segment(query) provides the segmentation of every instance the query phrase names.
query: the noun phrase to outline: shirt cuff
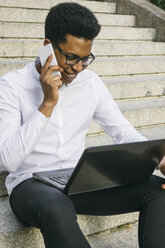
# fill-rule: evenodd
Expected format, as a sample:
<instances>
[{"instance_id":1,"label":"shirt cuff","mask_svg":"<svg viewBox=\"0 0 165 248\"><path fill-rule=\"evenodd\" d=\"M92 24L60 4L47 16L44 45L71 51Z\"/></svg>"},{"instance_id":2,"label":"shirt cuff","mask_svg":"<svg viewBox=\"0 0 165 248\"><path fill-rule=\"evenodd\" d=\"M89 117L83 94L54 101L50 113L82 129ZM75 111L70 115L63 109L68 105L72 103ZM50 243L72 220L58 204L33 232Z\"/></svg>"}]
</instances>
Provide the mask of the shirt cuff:
<instances>
[{"instance_id":1,"label":"shirt cuff","mask_svg":"<svg viewBox=\"0 0 165 248\"><path fill-rule=\"evenodd\" d=\"M38 109L31 115L30 122L34 122L32 123L38 128L44 128L45 126L48 122L50 118L45 116L46 115L43 115Z\"/></svg>"}]
</instances>

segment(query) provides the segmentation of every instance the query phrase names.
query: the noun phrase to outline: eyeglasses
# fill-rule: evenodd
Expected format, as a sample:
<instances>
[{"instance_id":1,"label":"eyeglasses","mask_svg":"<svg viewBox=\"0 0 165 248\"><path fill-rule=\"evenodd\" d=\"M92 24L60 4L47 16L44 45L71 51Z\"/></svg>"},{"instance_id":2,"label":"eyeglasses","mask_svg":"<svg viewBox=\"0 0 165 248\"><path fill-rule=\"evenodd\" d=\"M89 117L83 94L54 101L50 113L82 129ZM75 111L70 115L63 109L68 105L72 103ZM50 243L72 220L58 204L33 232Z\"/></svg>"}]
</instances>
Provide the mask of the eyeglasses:
<instances>
[{"instance_id":1,"label":"eyeglasses","mask_svg":"<svg viewBox=\"0 0 165 248\"><path fill-rule=\"evenodd\" d=\"M66 59L66 62L64 62L68 65L73 65L77 64L80 60L82 61L82 65L84 66L88 66L90 64L95 60L95 57L91 52L89 56L84 56L86 57L81 58L78 56L70 56L66 54L65 53L62 49L53 43L52 43L54 47L58 49L60 52L60 53L64 55Z\"/></svg>"}]
</instances>

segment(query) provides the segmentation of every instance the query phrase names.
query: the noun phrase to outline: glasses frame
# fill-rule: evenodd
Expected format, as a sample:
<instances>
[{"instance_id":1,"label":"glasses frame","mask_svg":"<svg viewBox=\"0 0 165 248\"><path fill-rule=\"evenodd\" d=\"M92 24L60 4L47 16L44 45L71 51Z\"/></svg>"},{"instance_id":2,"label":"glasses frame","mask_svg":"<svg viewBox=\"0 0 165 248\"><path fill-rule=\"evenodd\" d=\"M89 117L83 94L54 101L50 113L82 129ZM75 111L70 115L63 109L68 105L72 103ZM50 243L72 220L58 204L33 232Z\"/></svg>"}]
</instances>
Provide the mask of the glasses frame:
<instances>
[{"instance_id":1,"label":"glasses frame","mask_svg":"<svg viewBox=\"0 0 165 248\"><path fill-rule=\"evenodd\" d=\"M78 56L71 56L67 55L61 48L52 42L51 42L53 46L59 50L61 54L63 54L65 56L66 60L66 62L64 62L68 65L72 65L70 66L77 64L81 59L82 63L82 66L87 66L91 64L95 59L95 57L91 52L89 56L86 56L82 58ZM85 65L83 63L83 59L87 58L88 57L91 56L92 58L92 59L89 64ZM77 57L77 61L76 62L71 64L69 63L68 62L69 57L70 58L74 58L75 57L76 58Z\"/></svg>"}]
</instances>

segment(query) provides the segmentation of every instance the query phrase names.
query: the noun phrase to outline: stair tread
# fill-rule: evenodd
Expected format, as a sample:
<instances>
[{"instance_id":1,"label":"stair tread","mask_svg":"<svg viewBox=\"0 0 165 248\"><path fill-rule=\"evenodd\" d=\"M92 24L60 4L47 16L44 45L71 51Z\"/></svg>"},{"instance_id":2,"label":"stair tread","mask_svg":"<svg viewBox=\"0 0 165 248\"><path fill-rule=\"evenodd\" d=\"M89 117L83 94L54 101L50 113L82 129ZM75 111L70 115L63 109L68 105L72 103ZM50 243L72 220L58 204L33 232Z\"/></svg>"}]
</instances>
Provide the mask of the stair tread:
<instances>
[{"instance_id":1,"label":"stair tread","mask_svg":"<svg viewBox=\"0 0 165 248\"><path fill-rule=\"evenodd\" d=\"M93 44L92 51L95 56L101 56L105 57L114 56L112 57L119 56L134 56L161 55L165 55L165 42L139 41L119 41L95 40ZM0 53L1 59L18 58L22 59L23 58L33 57L37 56L39 48L44 45L43 44L43 40L35 39L19 39L21 40L13 39L9 39L5 38L7 39L0 39L0 43L1 47Z\"/></svg>"},{"instance_id":2,"label":"stair tread","mask_svg":"<svg viewBox=\"0 0 165 248\"><path fill-rule=\"evenodd\" d=\"M101 30L96 39L101 39L122 40L151 40L155 39L155 29L151 28L144 28L124 27L120 27L102 26ZM35 38L39 38L44 39L44 24L34 23L28 23L28 25L24 23L5 23L1 22L0 25L0 36L4 38L8 37L23 38L30 38L28 37Z\"/></svg>"},{"instance_id":3,"label":"stair tread","mask_svg":"<svg viewBox=\"0 0 165 248\"><path fill-rule=\"evenodd\" d=\"M94 71L100 76L116 76L140 74L147 74L152 73L150 74L160 73L164 73L165 71L165 56L127 56L119 57L121 56L116 57L102 58L97 58L94 63L89 66L89 69Z\"/></svg>"},{"instance_id":4,"label":"stair tread","mask_svg":"<svg viewBox=\"0 0 165 248\"><path fill-rule=\"evenodd\" d=\"M128 61L126 60L132 61L147 60L151 60L156 59L161 60L165 60L165 55L161 55L159 56L157 55L149 56L145 55L147 56L123 56L119 57L121 56L107 57L97 57L97 60L100 61L113 61L111 62L116 61Z\"/></svg>"},{"instance_id":5,"label":"stair tread","mask_svg":"<svg viewBox=\"0 0 165 248\"><path fill-rule=\"evenodd\" d=\"M88 67L89 69L94 71L100 76L105 77L110 76L135 75L139 74L139 75L152 73L151 74L161 73L159 74L161 74L165 72L165 56L132 56L120 57L100 58L96 58L95 62ZM2 75L12 70L18 69L22 67L26 64L32 60L30 59L3 59L5 60L0 60L0 74Z\"/></svg>"},{"instance_id":6,"label":"stair tread","mask_svg":"<svg viewBox=\"0 0 165 248\"><path fill-rule=\"evenodd\" d=\"M165 96L160 96L162 97L151 97L139 99L122 100L118 100L117 102L119 106L122 111L129 111L145 109L165 108Z\"/></svg>"},{"instance_id":7,"label":"stair tread","mask_svg":"<svg viewBox=\"0 0 165 248\"><path fill-rule=\"evenodd\" d=\"M117 229L110 231L108 230L103 233L97 234L91 237L89 237L89 241L92 247L98 248L102 247L109 248L107 247L116 248L124 247L131 248L137 248L139 247L138 242L138 224L137 222L133 224L128 224Z\"/></svg>"},{"instance_id":8,"label":"stair tread","mask_svg":"<svg viewBox=\"0 0 165 248\"><path fill-rule=\"evenodd\" d=\"M148 97L153 96L160 96L165 95L165 74L155 74L151 75L144 75L122 76L106 77L102 77L102 79L105 84L109 90L109 91L114 99L118 100L119 99L131 99Z\"/></svg>"},{"instance_id":9,"label":"stair tread","mask_svg":"<svg viewBox=\"0 0 165 248\"><path fill-rule=\"evenodd\" d=\"M21 222L17 220L12 212L12 211L9 204L8 197L1 197L0 200L0 235L1 235L8 232L9 233L16 230L17 229L19 230L23 228L24 226Z\"/></svg>"},{"instance_id":10,"label":"stair tread","mask_svg":"<svg viewBox=\"0 0 165 248\"><path fill-rule=\"evenodd\" d=\"M64 2L64 1L60 0L46 0L48 1L42 0L38 1L30 0L18 1L20 0L0 0L0 6L13 7L32 9L49 9L56 4ZM93 11L110 13L114 13L116 10L116 5L115 3L107 2L109 3L104 2L92 1L83 1L77 0L78 3L85 6ZM66 3L67 2L72 2L69 0L65 0Z\"/></svg>"},{"instance_id":11,"label":"stair tread","mask_svg":"<svg viewBox=\"0 0 165 248\"><path fill-rule=\"evenodd\" d=\"M132 61L149 60L154 60L156 59L162 61L160 60L165 60L165 55L159 55L161 56L155 55L151 56L126 56L118 57L120 56L112 57L97 57L96 60L100 62L101 61L105 62L109 61L107 62L124 61ZM26 63L32 61L32 59L31 58L27 59L29 58L22 59L19 58L15 59L10 59L0 60L0 64L15 63ZM95 62L92 64L93 65Z\"/></svg>"},{"instance_id":12,"label":"stair tread","mask_svg":"<svg viewBox=\"0 0 165 248\"><path fill-rule=\"evenodd\" d=\"M110 77L112 76L106 77L102 77L102 79L107 85L110 84L123 84L128 83L132 82L130 83L148 82L148 83L152 81L158 82L159 81L164 81L165 79L165 73L163 74L159 73L161 74L154 74L138 75L132 75L122 76L118 76Z\"/></svg>"},{"instance_id":13,"label":"stair tread","mask_svg":"<svg viewBox=\"0 0 165 248\"><path fill-rule=\"evenodd\" d=\"M157 139L161 139L165 138L165 125L161 125L163 126L147 127L143 128L139 129L139 128L137 129L140 133L146 137L151 140ZM86 139L86 147L93 146L105 145L112 144L112 140L107 134L103 133L99 135L88 135Z\"/></svg>"},{"instance_id":14,"label":"stair tread","mask_svg":"<svg viewBox=\"0 0 165 248\"><path fill-rule=\"evenodd\" d=\"M48 12L48 10L34 9L16 8L12 8L12 14L11 12L11 8L4 7L0 7L0 22L7 22L26 23L39 23L44 24L46 16L47 16ZM95 13L95 15L101 25L121 26L134 26L135 24L135 17L132 15L121 15L117 14L101 13ZM10 14L10 18L9 20L9 16Z\"/></svg>"}]
</instances>

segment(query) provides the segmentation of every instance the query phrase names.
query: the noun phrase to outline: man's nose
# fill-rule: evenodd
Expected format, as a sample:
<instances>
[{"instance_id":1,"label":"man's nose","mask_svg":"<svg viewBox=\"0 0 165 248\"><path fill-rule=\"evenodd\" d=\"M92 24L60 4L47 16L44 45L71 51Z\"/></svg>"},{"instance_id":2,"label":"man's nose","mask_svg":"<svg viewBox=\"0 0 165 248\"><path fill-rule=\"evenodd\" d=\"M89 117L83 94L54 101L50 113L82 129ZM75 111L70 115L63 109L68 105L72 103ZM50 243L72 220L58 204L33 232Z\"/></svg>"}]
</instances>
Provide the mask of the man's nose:
<instances>
[{"instance_id":1,"label":"man's nose","mask_svg":"<svg viewBox=\"0 0 165 248\"><path fill-rule=\"evenodd\" d=\"M72 66L73 70L77 72L81 72L83 69L84 68L82 64L82 60L79 61L79 62L73 65Z\"/></svg>"}]
</instances>

